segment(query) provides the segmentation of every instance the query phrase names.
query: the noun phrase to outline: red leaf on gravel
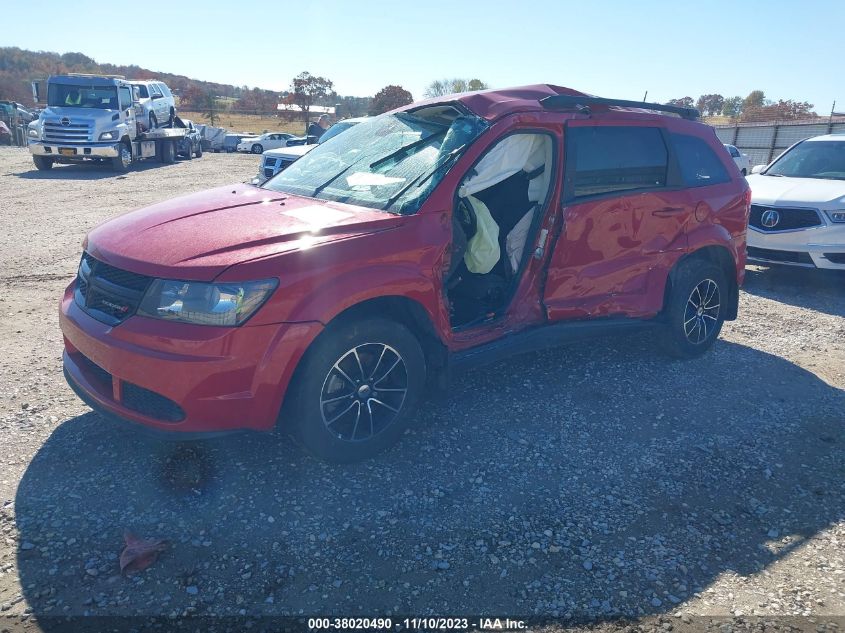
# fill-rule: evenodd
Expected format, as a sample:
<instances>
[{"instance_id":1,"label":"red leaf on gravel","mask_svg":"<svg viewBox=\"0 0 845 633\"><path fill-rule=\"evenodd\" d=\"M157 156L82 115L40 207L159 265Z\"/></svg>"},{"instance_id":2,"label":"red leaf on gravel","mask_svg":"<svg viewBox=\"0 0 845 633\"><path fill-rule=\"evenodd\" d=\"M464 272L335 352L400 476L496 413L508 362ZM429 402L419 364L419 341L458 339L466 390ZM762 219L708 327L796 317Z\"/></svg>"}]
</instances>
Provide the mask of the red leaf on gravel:
<instances>
[{"instance_id":1,"label":"red leaf on gravel","mask_svg":"<svg viewBox=\"0 0 845 633\"><path fill-rule=\"evenodd\" d=\"M140 538L128 531L124 531L125 546L120 555L120 566L121 572L129 574L143 571L157 560L159 553L163 552L168 546L168 541L161 539L148 539Z\"/></svg>"}]
</instances>

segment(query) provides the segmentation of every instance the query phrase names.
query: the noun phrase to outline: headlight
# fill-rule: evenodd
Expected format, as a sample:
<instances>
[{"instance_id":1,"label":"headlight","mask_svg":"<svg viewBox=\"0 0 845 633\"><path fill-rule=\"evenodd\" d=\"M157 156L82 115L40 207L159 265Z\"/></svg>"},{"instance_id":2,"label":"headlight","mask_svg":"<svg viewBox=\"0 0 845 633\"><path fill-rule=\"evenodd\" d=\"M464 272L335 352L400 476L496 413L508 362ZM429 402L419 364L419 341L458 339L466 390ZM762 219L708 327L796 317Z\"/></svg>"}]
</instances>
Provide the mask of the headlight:
<instances>
[{"instance_id":1,"label":"headlight","mask_svg":"<svg viewBox=\"0 0 845 633\"><path fill-rule=\"evenodd\" d=\"M111 131L100 133L99 140L102 141L117 140L118 136L119 136L119 132L115 130Z\"/></svg>"},{"instance_id":2,"label":"headlight","mask_svg":"<svg viewBox=\"0 0 845 633\"><path fill-rule=\"evenodd\" d=\"M245 282L215 283L187 282L157 279L149 287L138 310L139 315L173 321L196 324L220 326L235 326L240 325L250 318L268 298L279 282L274 279Z\"/></svg>"},{"instance_id":3,"label":"headlight","mask_svg":"<svg viewBox=\"0 0 845 633\"><path fill-rule=\"evenodd\" d=\"M37 129L38 128L29 128L28 131L28 136L32 138L37 138L39 137L39 133Z\"/></svg>"},{"instance_id":4,"label":"headlight","mask_svg":"<svg viewBox=\"0 0 845 633\"><path fill-rule=\"evenodd\" d=\"M827 213L832 222L837 223L845 223L845 210L841 211L827 211Z\"/></svg>"}]
</instances>

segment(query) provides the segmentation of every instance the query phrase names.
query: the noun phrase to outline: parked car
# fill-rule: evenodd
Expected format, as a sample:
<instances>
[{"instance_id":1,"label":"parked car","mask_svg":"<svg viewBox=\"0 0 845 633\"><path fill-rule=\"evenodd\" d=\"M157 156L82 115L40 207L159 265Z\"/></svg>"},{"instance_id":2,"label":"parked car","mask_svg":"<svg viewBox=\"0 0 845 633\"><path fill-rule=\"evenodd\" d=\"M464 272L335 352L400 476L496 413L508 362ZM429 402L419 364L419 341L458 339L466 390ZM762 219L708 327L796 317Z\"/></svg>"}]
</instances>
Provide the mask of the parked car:
<instances>
[{"instance_id":1,"label":"parked car","mask_svg":"<svg viewBox=\"0 0 845 633\"><path fill-rule=\"evenodd\" d=\"M250 134L232 133L227 133L224 138L220 150L227 153L232 153L237 151L238 144L245 138L255 136Z\"/></svg>"},{"instance_id":2,"label":"parked car","mask_svg":"<svg viewBox=\"0 0 845 633\"><path fill-rule=\"evenodd\" d=\"M260 154L269 149L273 149L287 146L287 140L295 136L287 133L266 133L256 137L248 137L241 140L237 147L237 151L244 152L250 152L254 154Z\"/></svg>"},{"instance_id":3,"label":"parked car","mask_svg":"<svg viewBox=\"0 0 845 633\"><path fill-rule=\"evenodd\" d=\"M296 160L313 149L316 144L305 144L305 137L300 137L295 140L291 139L286 147L274 150L268 150L263 153L260 166L258 179L262 181L267 179L286 168ZM320 138L317 144L322 144L344 131L365 120L366 116L359 118L350 118L336 123L327 130ZM291 145L292 141L296 144Z\"/></svg>"},{"instance_id":4,"label":"parked car","mask_svg":"<svg viewBox=\"0 0 845 633\"><path fill-rule=\"evenodd\" d=\"M728 144L724 144L725 149L728 151L737 167L743 176L746 176L751 170L750 160L748 155L741 153L735 146Z\"/></svg>"},{"instance_id":5,"label":"parked car","mask_svg":"<svg viewBox=\"0 0 845 633\"><path fill-rule=\"evenodd\" d=\"M136 108L136 118L150 130L155 129L166 122L171 126L176 113L176 107L175 100L170 90L162 81L130 81L134 88L138 104Z\"/></svg>"},{"instance_id":6,"label":"parked car","mask_svg":"<svg viewBox=\"0 0 845 633\"><path fill-rule=\"evenodd\" d=\"M791 147L768 166L755 166L747 180L752 189L752 203L749 221L748 244L748 261L769 264L784 264L814 268L845 270L845 134L820 136L800 141Z\"/></svg>"},{"instance_id":7,"label":"parked car","mask_svg":"<svg viewBox=\"0 0 845 633\"><path fill-rule=\"evenodd\" d=\"M195 156L198 158L202 157L203 150L202 145L202 138L198 130L192 121L187 119L181 121L184 126L187 130L185 137L180 142L177 150L177 154L185 157L191 159Z\"/></svg>"},{"instance_id":8,"label":"parked car","mask_svg":"<svg viewBox=\"0 0 845 633\"><path fill-rule=\"evenodd\" d=\"M696 121L696 110L646 103L601 99L561 87L538 85L447 96L372 118L317 147L263 185L238 184L182 197L120 216L93 229L86 238L78 273L61 300L65 376L78 396L103 413L178 437L273 428L278 422L321 459L347 461L368 457L399 440L428 384L445 388L454 372L601 331L651 330L670 353L689 359L711 348L725 320L737 318L739 287L744 278L749 188L710 128Z\"/></svg>"}]
</instances>

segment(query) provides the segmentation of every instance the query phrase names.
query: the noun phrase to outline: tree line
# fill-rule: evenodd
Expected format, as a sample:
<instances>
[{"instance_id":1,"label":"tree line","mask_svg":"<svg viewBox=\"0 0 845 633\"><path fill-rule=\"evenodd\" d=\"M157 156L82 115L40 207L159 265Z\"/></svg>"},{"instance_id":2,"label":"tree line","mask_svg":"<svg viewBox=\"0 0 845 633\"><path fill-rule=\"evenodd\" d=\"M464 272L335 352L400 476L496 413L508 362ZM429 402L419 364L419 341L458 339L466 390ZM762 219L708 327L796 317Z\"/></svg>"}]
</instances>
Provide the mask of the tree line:
<instances>
[{"instance_id":1,"label":"tree line","mask_svg":"<svg viewBox=\"0 0 845 633\"><path fill-rule=\"evenodd\" d=\"M746 97L736 96L726 98L720 94L706 94L699 96L696 101L690 96L668 100L665 104L690 108L695 107L704 116L722 116L743 122L767 121L776 120L791 120L813 118L820 116L813 110L814 105L805 101L785 100L781 99L774 101L767 98L762 90L753 90Z\"/></svg>"}]
</instances>

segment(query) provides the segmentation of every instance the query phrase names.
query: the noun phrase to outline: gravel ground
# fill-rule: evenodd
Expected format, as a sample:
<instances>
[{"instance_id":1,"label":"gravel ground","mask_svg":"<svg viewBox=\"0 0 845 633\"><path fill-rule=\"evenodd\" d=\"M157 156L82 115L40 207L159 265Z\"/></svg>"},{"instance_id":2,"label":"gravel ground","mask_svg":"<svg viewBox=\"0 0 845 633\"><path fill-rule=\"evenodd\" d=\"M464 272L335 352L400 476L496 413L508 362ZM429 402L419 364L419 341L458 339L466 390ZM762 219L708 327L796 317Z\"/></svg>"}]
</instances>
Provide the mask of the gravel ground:
<instances>
[{"instance_id":1,"label":"gravel ground","mask_svg":"<svg viewBox=\"0 0 845 633\"><path fill-rule=\"evenodd\" d=\"M282 436L247 435L201 444L161 444L102 421L75 397L62 379L57 304L63 288L74 274L84 233L102 220L154 201L254 176L259 159L246 155L211 155L170 166L148 166L117 177L104 168L67 166L36 173L25 150L0 148L0 262L0 465L0 616L101 615L369 615L374 616L480 614L554 617L557 626L580 622L612 629L638 617L639 627L669 629L715 617L766 617L759 622L786 623L786 615L812 630L845 612L845 275L750 267L738 321L727 324L713 351L695 362L671 362L655 351L648 337L592 341L524 356L458 377L447 401L425 403L413 428L398 446L375 460L352 466L331 466L312 460ZM170 540L170 547L148 571L126 578L118 573L123 530Z\"/></svg>"}]
</instances>

